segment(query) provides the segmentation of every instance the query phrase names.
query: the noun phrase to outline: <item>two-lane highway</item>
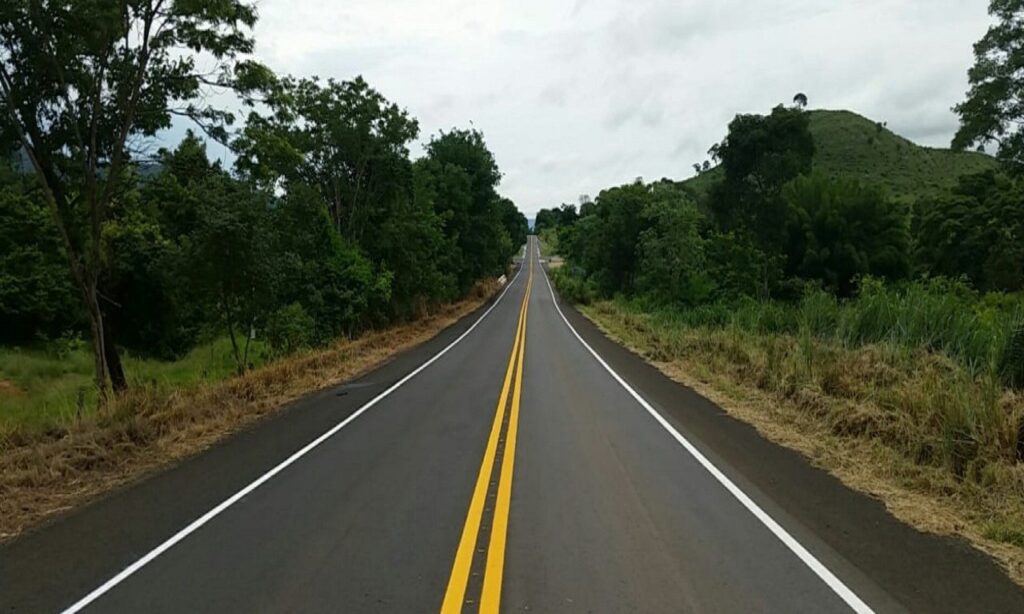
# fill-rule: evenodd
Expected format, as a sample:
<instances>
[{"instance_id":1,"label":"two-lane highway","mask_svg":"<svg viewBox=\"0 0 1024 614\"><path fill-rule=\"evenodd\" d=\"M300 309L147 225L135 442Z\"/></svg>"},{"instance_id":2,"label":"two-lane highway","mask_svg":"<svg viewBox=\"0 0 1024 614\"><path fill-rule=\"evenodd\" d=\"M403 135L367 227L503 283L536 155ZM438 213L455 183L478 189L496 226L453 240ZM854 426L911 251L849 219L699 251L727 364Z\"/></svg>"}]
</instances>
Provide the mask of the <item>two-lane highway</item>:
<instances>
[{"instance_id":1,"label":"two-lane highway","mask_svg":"<svg viewBox=\"0 0 1024 614\"><path fill-rule=\"evenodd\" d=\"M0 607L13 611L198 612L216 611L437 612L709 612L1024 611L1023 594L987 559L958 542L922 535L894 521L876 502L846 489L792 453L773 445L604 338L576 314L559 307L531 238L524 262L501 296L485 310L355 382L309 396L280 414L198 456L0 547Z\"/></svg>"}]
</instances>

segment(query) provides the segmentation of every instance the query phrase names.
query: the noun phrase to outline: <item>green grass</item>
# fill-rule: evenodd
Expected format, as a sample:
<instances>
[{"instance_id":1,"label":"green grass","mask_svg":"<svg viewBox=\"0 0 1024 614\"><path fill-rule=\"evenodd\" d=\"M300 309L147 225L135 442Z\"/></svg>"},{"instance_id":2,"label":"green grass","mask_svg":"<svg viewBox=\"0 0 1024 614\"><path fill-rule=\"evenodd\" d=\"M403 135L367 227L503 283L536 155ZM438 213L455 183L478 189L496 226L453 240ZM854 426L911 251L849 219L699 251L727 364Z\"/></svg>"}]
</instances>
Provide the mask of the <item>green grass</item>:
<instances>
[{"instance_id":1,"label":"green grass","mask_svg":"<svg viewBox=\"0 0 1024 614\"><path fill-rule=\"evenodd\" d=\"M1020 547L1024 547L1024 531L1020 527L1021 522L1016 525L1003 521L986 523L983 528L983 534L986 538L1005 543L1009 543Z\"/></svg>"},{"instance_id":2,"label":"green grass","mask_svg":"<svg viewBox=\"0 0 1024 614\"><path fill-rule=\"evenodd\" d=\"M890 284L868 279L862 285L859 295L853 299L841 301L825 291L810 292L797 303L747 300L730 303L710 303L691 309L661 308L641 300L618 302L625 307L650 314L667 325L695 328L736 329L763 334L809 335L851 348L884 342L899 347L941 353L956 361L973 375L990 374L997 370L1011 336L1024 320L1024 295L997 293L981 295L959 282L937 279ZM579 297L579 279L556 280L572 301L587 302Z\"/></svg>"},{"instance_id":3,"label":"green grass","mask_svg":"<svg viewBox=\"0 0 1024 614\"><path fill-rule=\"evenodd\" d=\"M44 428L49 425L93 412L97 406L97 395L93 382L93 365L91 352L87 348L77 347L66 351L58 351L52 348L0 348L0 379L13 384L17 390L0 389L0 433L15 428ZM145 384L163 389L186 388L227 378L235 373L235 364L229 339L221 338L196 348L179 360L163 361L139 358L129 355L123 356L126 374L131 384ZM260 342L255 342L249 353L254 365L264 364L266 352Z\"/></svg>"},{"instance_id":4,"label":"green grass","mask_svg":"<svg viewBox=\"0 0 1024 614\"><path fill-rule=\"evenodd\" d=\"M814 168L827 175L855 178L869 184L881 186L890 196L903 201L913 201L920 197L938 193L954 186L960 176L997 168L997 161L986 154L920 146L902 137L873 121L850 111L810 110L810 129L816 144ZM716 168L681 183L701 195L706 194L712 184L722 176L721 168Z\"/></svg>"}]
</instances>

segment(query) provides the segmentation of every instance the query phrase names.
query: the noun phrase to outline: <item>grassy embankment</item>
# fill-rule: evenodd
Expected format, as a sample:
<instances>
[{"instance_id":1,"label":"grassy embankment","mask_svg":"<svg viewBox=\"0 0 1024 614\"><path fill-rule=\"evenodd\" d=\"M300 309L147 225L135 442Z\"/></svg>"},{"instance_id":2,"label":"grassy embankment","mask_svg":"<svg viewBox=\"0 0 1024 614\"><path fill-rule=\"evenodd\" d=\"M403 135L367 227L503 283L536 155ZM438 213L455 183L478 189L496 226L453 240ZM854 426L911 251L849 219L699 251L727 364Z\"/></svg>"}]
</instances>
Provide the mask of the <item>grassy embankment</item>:
<instances>
[{"instance_id":1,"label":"grassy embankment","mask_svg":"<svg viewBox=\"0 0 1024 614\"><path fill-rule=\"evenodd\" d=\"M226 340L199 348L179 361L165 363L127 358L126 370L133 385L129 391L100 408L91 387L91 357L80 348L65 353L7 350L0 351L0 425L0 540L9 538L53 514L69 508L161 466L186 457L306 393L348 380L384 362L396 353L421 343L477 308L496 291L496 284L482 284L466 299L416 321L338 341L326 348L303 351L273 360L263 357L257 367L237 377Z\"/></svg>"},{"instance_id":2,"label":"grassy embankment","mask_svg":"<svg viewBox=\"0 0 1024 614\"><path fill-rule=\"evenodd\" d=\"M94 366L91 351L79 342L68 347L58 343L36 348L0 348L0 436L10 437L14 431L38 431L91 415L97 408L97 394L93 377ZM194 349L177 361L165 361L137 358L129 354L123 357L126 372L133 387L144 386L168 392L214 383L235 375L236 369L229 340L222 338ZM253 364L258 368L268 362L268 354L262 343L254 340L252 351Z\"/></svg>"}]
</instances>

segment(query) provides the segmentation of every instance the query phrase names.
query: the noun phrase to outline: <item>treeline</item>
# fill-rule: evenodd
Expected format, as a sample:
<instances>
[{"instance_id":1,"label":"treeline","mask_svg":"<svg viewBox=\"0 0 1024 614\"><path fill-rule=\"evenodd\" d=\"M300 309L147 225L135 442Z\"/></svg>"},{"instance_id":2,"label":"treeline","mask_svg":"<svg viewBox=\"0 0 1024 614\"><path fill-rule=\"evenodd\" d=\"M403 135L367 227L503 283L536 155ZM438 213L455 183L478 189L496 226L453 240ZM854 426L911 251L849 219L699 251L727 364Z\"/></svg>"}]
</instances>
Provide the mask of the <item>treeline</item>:
<instances>
[{"instance_id":1,"label":"treeline","mask_svg":"<svg viewBox=\"0 0 1024 614\"><path fill-rule=\"evenodd\" d=\"M812 170L815 144L808 127L808 114L799 107L778 106L769 115L740 115L730 123L727 137L710 151L723 173L707 193L696 194L685 185L668 180L624 185L602 191L594 201L539 212L536 225L539 234L555 244L568 263L559 274L561 290L579 302L615 296L631 297L654 307L702 308L708 305L734 306L747 301L797 303L824 291L840 300L858 296L868 280L887 283L900 296L920 291L956 294L958 307L964 292L1016 292L1024 287L1024 183L1009 175L994 172L962 177L957 187L943 195L921 197L912 207L890 198L878 188L854 179L821 175ZM950 278L950 284L919 281L928 278ZM1012 314L1016 300L998 301ZM896 317L878 312L876 322L887 321ZM873 338L883 338L893 332L880 331ZM915 284L919 287L903 292L898 288Z\"/></svg>"},{"instance_id":2,"label":"treeline","mask_svg":"<svg viewBox=\"0 0 1024 614\"><path fill-rule=\"evenodd\" d=\"M256 16L251 3L200 1L185 3L136 2L114 13L18 3L0 13L0 29L8 52L0 57L0 125L7 153L0 171L0 344L24 344L83 335L92 342L100 388L127 386L119 352L171 360L213 336L229 336L239 370L246 369L254 336L282 353L391 322L417 317L438 305L464 296L477 281L501 274L527 234L526 217L496 191L501 174L479 131L455 129L432 136L421 159L410 160L409 145L421 135L416 120L359 78L344 82L278 76L247 58ZM147 139L168 126L175 115L188 117L213 139L230 147L236 160L231 170L209 159L204 141L191 132L176 148L145 156ZM235 130L233 115L205 104L209 88L231 89L249 107L243 126ZM215 70L197 66L192 52L204 52L216 60Z\"/></svg>"},{"instance_id":3,"label":"treeline","mask_svg":"<svg viewBox=\"0 0 1024 614\"><path fill-rule=\"evenodd\" d=\"M894 281L927 276L963 277L981 291L1017 291L1024 286L1024 185L1010 176L990 172L962 177L957 187L942 196L920 198L912 207L887 197L880 189L854 179L826 176L812 171L814 147L805 110L779 106L768 115L740 115L730 124L727 139L711 149L724 174L704 198L668 179L646 184L640 182L603 190L593 202L539 211L536 220L537 233L554 228L560 249L599 295L644 294L660 300L692 305L711 300L743 297L792 299L800 296L806 288L824 288L843 298L855 294L858 280L868 276Z\"/></svg>"}]
</instances>

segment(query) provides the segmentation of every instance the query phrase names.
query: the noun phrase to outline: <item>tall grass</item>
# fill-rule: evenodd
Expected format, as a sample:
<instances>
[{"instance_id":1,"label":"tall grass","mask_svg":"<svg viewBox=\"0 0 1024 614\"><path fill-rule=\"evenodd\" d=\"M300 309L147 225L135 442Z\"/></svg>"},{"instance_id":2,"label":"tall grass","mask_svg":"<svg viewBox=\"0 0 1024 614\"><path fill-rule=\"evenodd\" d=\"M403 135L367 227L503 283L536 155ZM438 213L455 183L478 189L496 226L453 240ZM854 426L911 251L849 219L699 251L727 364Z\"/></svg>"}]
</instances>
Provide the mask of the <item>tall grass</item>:
<instances>
[{"instance_id":1,"label":"tall grass","mask_svg":"<svg viewBox=\"0 0 1024 614\"><path fill-rule=\"evenodd\" d=\"M1024 325L1024 296L998 293L980 295L960 282L943 279L934 279L891 285L866 278L857 297L843 302L824 291L811 291L796 303L747 300L728 303L711 303L688 309L652 304L641 298L617 301L624 309L648 314L656 321L667 325L693 328L734 329L763 334L809 335L817 339L836 342L850 349L880 343L908 349L921 349L946 355L964 367L973 375L983 375L1001 371L1016 373L1020 365L1003 363L1017 359L1009 344L1016 331ZM569 290L570 298L580 293L578 280L557 280ZM1010 376L1003 376L1011 385Z\"/></svg>"},{"instance_id":2,"label":"tall grass","mask_svg":"<svg viewBox=\"0 0 1024 614\"><path fill-rule=\"evenodd\" d=\"M97 395L93 380L93 363L90 351L79 344L70 347L0 348L0 379L3 383L0 393L0 433L13 428L43 428L55 422L65 421L92 413L97 408ZM228 378L237 372L229 339L220 338L196 348L175 362L141 358L126 354L123 359L127 377L132 385L142 384L159 389L187 388ZM269 354L260 342L254 342L253 363L259 367Z\"/></svg>"},{"instance_id":3,"label":"tall grass","mask_svg":"<svg viewBox=\"0 0 1024 614\"><path fill-rule=\"evenodd\" d=\"M889 285L868 278L855 299L839 300L824 291L812 291L796 302L746 300L706 304L693 308L653 304L642 297L594 302L587 311L604 324L613 323L626 340L659 361L683 360L710 365L735 380L789 399L815 397L831 408L813 410L839 433L882 440L914 463L948 469L957 478L980 478L993 463L1017 463L1021 454L1020 432L1024 429L1024 397L1008 389L1019 388L1024 366L1024 295L978 294L960 282L936 279ZM554 278L572 299L581 294L581 282L567 275ZM849 413L847 403L859 404L860 410Z\"/></svg>"}]
</instances>

